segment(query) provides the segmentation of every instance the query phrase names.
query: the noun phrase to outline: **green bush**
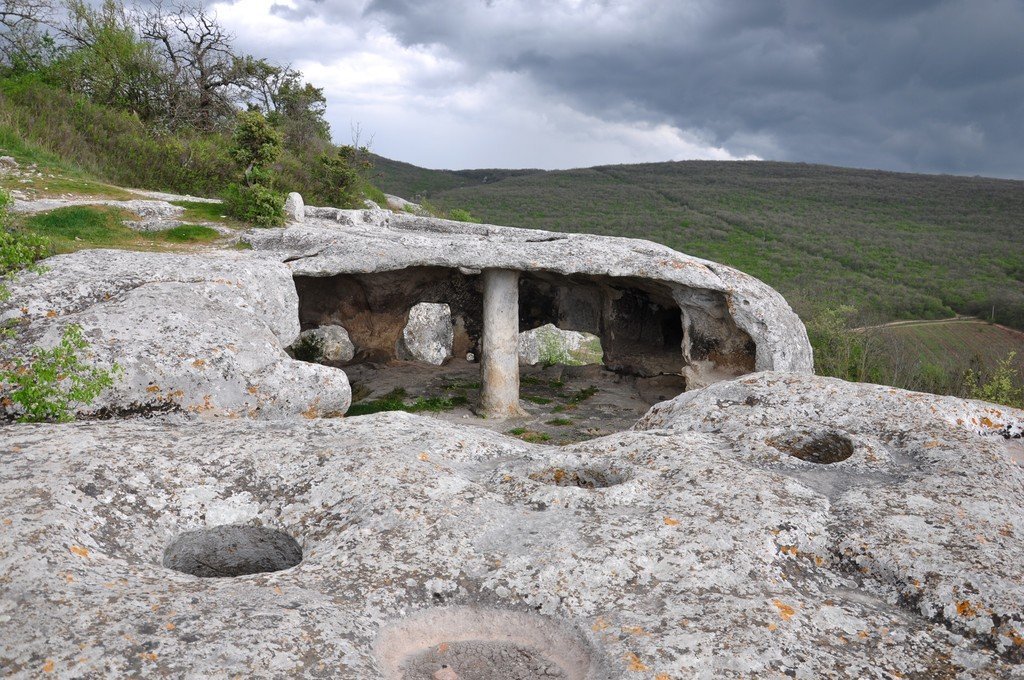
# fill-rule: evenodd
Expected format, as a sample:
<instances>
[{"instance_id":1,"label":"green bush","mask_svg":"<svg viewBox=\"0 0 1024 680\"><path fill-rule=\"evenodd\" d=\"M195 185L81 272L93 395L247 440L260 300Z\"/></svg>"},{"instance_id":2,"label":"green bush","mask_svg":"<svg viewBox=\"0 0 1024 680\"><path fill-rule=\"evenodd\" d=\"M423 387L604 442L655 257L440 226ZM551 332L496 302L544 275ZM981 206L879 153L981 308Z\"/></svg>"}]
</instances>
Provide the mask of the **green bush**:
<instances>
[{"instance_id":1,"label":"green bush","mask_svg":"<svg viewBox=\"0 0 1024 680\"><path fill-rule=\"evenodd\" d=\"M970 397L994 403L1020 408L1024 408L1024 388L1015 385L1020 376L1013 364L1017 353L1011 351L1004 359L999 362L987 381L982 383L979 374L972 370L968 370L965 379Z\"/></svg>"},{"instance_id":2,"label":"green bush","mask_svg":"<svg viewBox=\"0 0 1024 680\"><path fill-rule=\"evenodd\" d=\"M52 246L48 239L38 235L10 230L7 210L11 199L7 193L0 189L0 280L22 270L38 271L42 270L34 263L51 254ZM11 293L1 280L0 283L0 301L7 299Z\"/></svg>"},{"instance_id":3,"label":"green bush","mask_svg":"<svg viewBox=\"0 0 1024 680\"><path fill-rule=\"evenodd\" d=\"M284 212L285 196L261 184L256 183L251 185L232 183L226 189L223 196L225 209L227 213L238 219L264 227L278 226L284 223Z\"/></svg>"},{"instance_id":4,"label":"green bush","mask_svg":"<svg viewBox=\"0 0 1024 680\"><path fill-rule=\"evenodd\" d=\"M102 390L113 385L113 376L121 370L117 364L110 370L92 367L82 361L80 353L88 347L80 326L71 324L64 331L58 345L51 349L33 348L31 360L27 362L15 358L10 368L0 370L0 381L10 387L8 398L23 409L18 422L66 422L74 419L72 405L77 404L88 404L100 394Z\"/></svg>"}]
</instances>

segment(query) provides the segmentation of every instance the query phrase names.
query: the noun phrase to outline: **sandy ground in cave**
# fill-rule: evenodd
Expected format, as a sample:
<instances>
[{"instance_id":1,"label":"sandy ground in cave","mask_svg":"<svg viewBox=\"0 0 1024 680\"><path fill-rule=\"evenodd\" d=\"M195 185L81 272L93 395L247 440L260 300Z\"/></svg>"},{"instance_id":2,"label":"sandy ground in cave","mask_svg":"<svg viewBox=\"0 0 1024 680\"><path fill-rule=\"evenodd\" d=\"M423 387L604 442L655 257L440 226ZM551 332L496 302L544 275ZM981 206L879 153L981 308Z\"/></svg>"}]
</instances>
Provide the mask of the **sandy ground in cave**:
<instances>
[{"instance_id":1,"label":"sandy ground in cave","mask_svg":"<svg viewBox=\"0 0 1024 680\"><path fill-rule=\"evenodd\" d=\"M473 412L473 407L480 399L480 365L463 360L453 360L442 367L406 362L349 365L345 369L353 386L353 404L365 403L379 398L397 389L405 390L407 404L419 397L464 397L468 403L446 411L420 413L447 421L473 425L500 432L511 433L531 441L544 441L554 444L567 444L626 430L655 403L675 396L683 390L682 379L675 375L644 378L618 375L598 365L577 367L556 366L521 367L521 404L531 414L526 418L499 420L481 418Z\"/></svg>"}]
</instances>

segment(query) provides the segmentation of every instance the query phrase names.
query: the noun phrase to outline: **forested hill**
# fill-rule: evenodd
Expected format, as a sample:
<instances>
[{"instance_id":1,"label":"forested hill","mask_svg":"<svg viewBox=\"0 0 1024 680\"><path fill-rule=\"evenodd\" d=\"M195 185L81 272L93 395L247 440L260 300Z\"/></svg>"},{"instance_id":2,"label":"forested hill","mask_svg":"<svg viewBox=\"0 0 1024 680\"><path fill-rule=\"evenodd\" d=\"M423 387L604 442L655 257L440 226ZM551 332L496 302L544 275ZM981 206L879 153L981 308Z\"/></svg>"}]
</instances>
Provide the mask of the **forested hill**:
<instances>
[{"instance_id":1,"label":"forested hill","mask_svg":"<svg viewBox=\"0 0 1024 680\"><path fill-rule=\"evenodd\" d=\"M1024 328L1024 182L982 178L907 174L792 163L687 161L681 162L609 166L563 171L475 172L436 171L381 163L376 182L386 191L411 199L424 198L440 210L465 209L482 221L558 231L579 231L650 239L691 254L732 265L763 279L780 290L806 319L823 307L851 305L865 323L904 318L938 318L960 313L983 316L1017 328Z\"/></svg>"}]
</instances>

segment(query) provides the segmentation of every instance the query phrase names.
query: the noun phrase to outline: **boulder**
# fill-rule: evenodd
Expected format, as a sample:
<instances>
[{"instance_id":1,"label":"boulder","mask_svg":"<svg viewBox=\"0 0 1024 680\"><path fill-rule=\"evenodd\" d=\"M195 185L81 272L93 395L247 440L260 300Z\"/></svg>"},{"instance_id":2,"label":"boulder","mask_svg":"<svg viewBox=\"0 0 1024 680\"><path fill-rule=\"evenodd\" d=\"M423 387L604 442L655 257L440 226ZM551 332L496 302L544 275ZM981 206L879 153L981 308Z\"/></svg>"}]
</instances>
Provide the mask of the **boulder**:
<instances>
[{"instance_id":1,"label":"boulder","mask_svg":"<svg viewBox=\"0 0 1024 680\"><path fill-rule=\"evenodd\" d=\"M5 169L9 170L16 169L20 166L19 165L16 160L16 159L10 156L0 156L0 169Z\"/></svg>"},{"instance_id":2,"label":"boulder","mask_svg":"<svg viewBox=\"0 0 1024 680\"><path fill-rule=\"evenodd\" d=\"M600 338L593 334L574 331L566 331L558 328L551 323L519 334L519 360L521 365L535 365L539 363L546 365L562 365L577 366L601 363L602 357Z\"/></svg>"},{"instance_id":3,"label":"boulder","mask_svg":"<svg viewBox=\"0 0 1024 680\"><path fill-rule=\"evenodd\" d=\"M1024 558L1024 473L1007 452L1024 425L1024 412L988 404L793 374L763 373L717 384L658 405L631 431L564 447L531 444L479 428L398 412L343 419L164 423L161 419L0 428L5 454L1 468L0 615L4 631L0 666L14 676L322 677L363 678L474 677L467 664L484 662L494 677L636 678L737 677L1021 677L1024 653L1019 566Z\"/></svg>"},{"instance_id":4,"label":"boulder","mask_svg":"<svg viewBox=\"0 0 1024 680\"><path fill-rule=\"evenodd\" d=\"M242 254L187 255L98 250L89 250L46 259L42 274L22 274L8 284L12 297L0 304L0 322L18 322L18 337L5 348L5 355L28 357L32 346L53 347L68 324L80 324L90 345L90 361L97 366L111 367L115 362L124 370L113 387L105 391L91 406L79 408L79 415L109 415L171 411L188 415L248 416L266 418L343 414L351 400L347 378L341 370L292 360L284 350L299 334L297 297L287 265ZM15 415L9 404L3 408L7 416Z\"/></svg>"},{"instance_id":5,"label":"boulder","mask_svg":"<svg viewBox=\"0 0 1024 680\"><path fill-rule=\"evenodd\" d=\"M291 346L292 352L297 358L329 364L338 364L351 361L355 354L355 348L345 328L337 325L329 325L307 330L300 333L298 340ZM297 354L305 349L296 349L308 347L314 355L307 359Z\"/></svg>"},{"instance_id":6,"label":"boulder","mask_svg":"<svg viewBox=\"0 0 1024 680\"><path fill-rule=\"evenodd\" d=\"M284 211L289 221L301 223L305 221L305 208L302 196L296 192L290 192L287 196L284 207Z\"/></svg>"},{"instance_id":7,"label":"boulder","mask_svg":"<svg viewBox=\"0 0 1024 680\"><path fill-rule=\"evenodd\" d=\"M441 366L452 354L454 335L451 311L449 305L440 303L418 303L409 310L408 321L395 349L399 359L424 362Z\"/></svg>"}]
</instances>

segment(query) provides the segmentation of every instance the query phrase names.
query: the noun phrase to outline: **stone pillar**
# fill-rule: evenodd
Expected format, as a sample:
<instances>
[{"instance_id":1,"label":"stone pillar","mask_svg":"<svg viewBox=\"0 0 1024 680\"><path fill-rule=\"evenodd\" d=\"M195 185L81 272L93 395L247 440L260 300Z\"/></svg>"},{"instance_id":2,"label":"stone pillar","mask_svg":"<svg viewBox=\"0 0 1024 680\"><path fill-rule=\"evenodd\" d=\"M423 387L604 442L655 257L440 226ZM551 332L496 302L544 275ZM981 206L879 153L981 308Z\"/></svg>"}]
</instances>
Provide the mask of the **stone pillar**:
<instances>
[{"instance_id":1,"label":"stone pillar","mask_svg":"<svg viewBox=\"0 0 1024 680\"><path fill-rule=\"evenodd\" d=\"M518 288L519 272L510 270L488 269L483 271L483 327L481 367L482 381L480 412L488 418L507 418L527 415L519 406L519 374L518 343L519 321Z\"/></svg>"}]
</instances>

